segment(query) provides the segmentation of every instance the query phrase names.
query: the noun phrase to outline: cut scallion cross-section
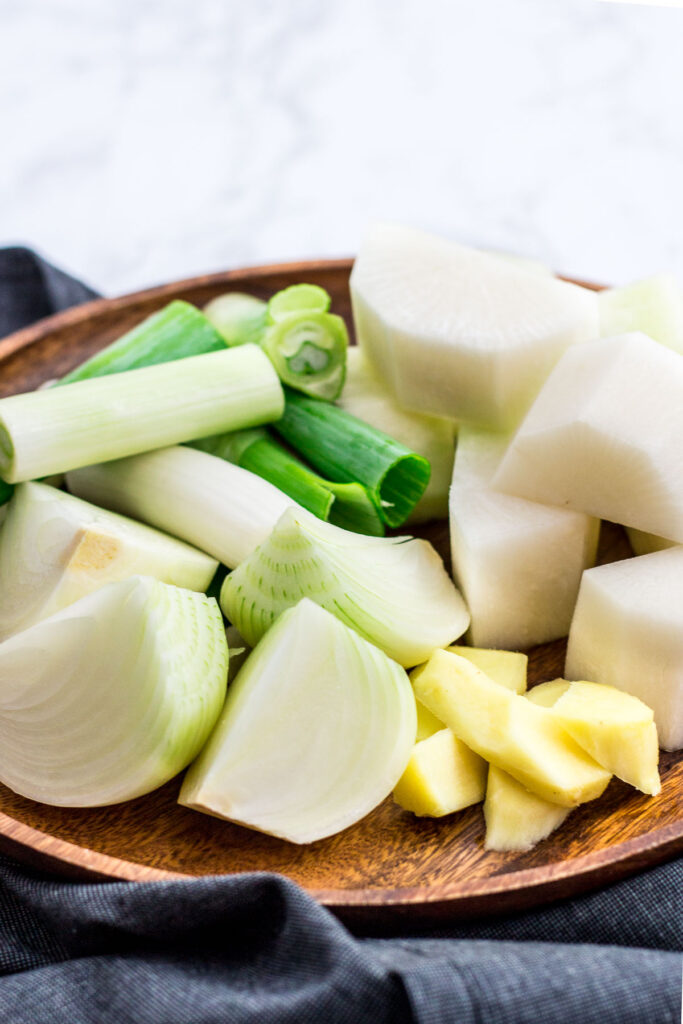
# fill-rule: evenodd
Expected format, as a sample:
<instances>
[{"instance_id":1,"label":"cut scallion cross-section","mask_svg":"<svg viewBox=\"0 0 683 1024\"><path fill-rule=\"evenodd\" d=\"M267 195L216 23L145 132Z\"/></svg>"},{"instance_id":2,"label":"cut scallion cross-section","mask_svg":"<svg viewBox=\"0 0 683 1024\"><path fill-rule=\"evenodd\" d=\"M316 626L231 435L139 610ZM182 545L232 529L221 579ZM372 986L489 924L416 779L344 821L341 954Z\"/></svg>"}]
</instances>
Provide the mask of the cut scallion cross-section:
<instances>
[{"instance_id":1,"label":"cut scallion cross-section","mask_svg":"<svg viewBox=\"0 0 683 1024\"><path fill-rule=\"evenodd\" d=\"M357 483L336 483L320 477L290 453L263 427L216 436L193 442L193 446L234 463L269 481L319 518L352 531L382 537L385 531L382 515L374 499L362 485Z\"/></svg>"},{"instance_id":2,"label":"cut scallion cross-section","mask_svg":"<svg viewBox=\"0 0 683 1024\"><path fill-rule=\"evenodd\" d=\"M104 510L54 488L40 483L18 484L8 508L7 520L0 534L0 639L4 639L51 615L105 584L139 574L154 577L167 583L205 592L217 570L217 561L206 554L180 541L132 520Z\"/></svg>"},{"instance_id":3,"label":"cut scallion cross-section","mask_svg":"<svg viewBox=\"0 0 683 1024\"><path fill-rule=\"evenodd\" d=\"M295 504L292 499L258 476L221 459L189 447L177 446L107 463L82 468L66 475L69 490L86 500L143 521L184 540L211 555L230 568L234 568L266 539L284 511Z\"/></svg>"},{"instance_id":4,"label":"cut scallion cross-section","mask_svg":"<svg viewBox=\"0 0 683 1024\"><path fill-rule=\"evenodd\" d=\"M309 843L338 832L364 817L388 795L405 768L414 741L416 728L415 703L406 673L385 655L314 603L304 600L284 614L249 657L229 689L224 711L206 747L187 773L180 794L180 803L297 843Z\"/></svg>"},{"instance_id":5,"label":"cut scallion cross-section","mask_svg":"<svg viewBox=\"0 0 683 1024\"><path fill-rule=\"evenodd\" d=\"M288 287L277 292L268 303L268 316L273 323L294 313L309 312L319 312L324 313L329 310L331 303L330 295L326 290L316 285L300 283Z\"/></svg>"},{"instance_id":6,"label":"cut scallion cross-section","mask_svg":"<svg viewBox=\"0 0 683 1024\"><path fill-rule=\"evenodd\" d=\"M406 538L363 537L321 521L302 510L290 509L285 513L266 541L226 578L220 596L224 613L253 647L282 612L306 596L321 605L406 668L427 660L436 648L445 647L463 634L469 623L468 610L433 547L425 541Z\"/></svg>"},{"instance_id":7,"label":"cut scallion cross-section","mask_svg":"<svg viewBox=\"0 0 683 1024\"><path fill-rule=\"evenodd\" d=\"M430 462L389 436L333 405L300 395L288 389L284 414L273 426L280 435L324 476L340 482L356 481L366 486L375 499L387 524L394 527L402 524L410 514L426 489L430 476Z\"/></svg>"},{"instance_id":8,"label":"cut scallion cross-section","mask_svg":"<svg viewBox=\"0 0 683 1024\"><path fill-rule=\"evenodd\" d=\"M27 798L62 806L98 806L131 799L158 787L183 769L198 754L219 715L225 693L229 656L222 619L216 603L203 595L139 576L108 585L0 644L0 781Z\"/></svg>"},{"instance_id":9,"label":"cut scallion cross-section","mask_svg":"<svg viewBox=\"0 0 683 1024\"><path fill-rule=\"evenodd\" d=\"M57 387L0 399L0 476L12 483L45 476L229 430L238 429L274 420L281 414L284 400L281 385L268 360L257 346L243 346Z\"/></svg>"},{"instance_id":10,"label":"cut scallion cross-section","mask_svg":"<svg viewBox=\"0 0 683 1024\"><path fill-rule=\"evenodd\" d=\"M221 350L226 347L224 340L204 314L191 304L180 300L175 300L156 313L152 314L121 337L63 377L59 385L139 368Z\"/></svg>"},{"instance_id":11,"label":"cut scallion cross-section","mask_svg":"<svg viewBox=\"0 0 683 1024\"><path fill-rule=\"evenodd\" d=\"M346 326L342 318L331 313L302 310L282 317L268 325L264 337L263 346L283 382L308 395L331 401L340 395L344 382L348 336Z\"/></svg>"}]
</instances>

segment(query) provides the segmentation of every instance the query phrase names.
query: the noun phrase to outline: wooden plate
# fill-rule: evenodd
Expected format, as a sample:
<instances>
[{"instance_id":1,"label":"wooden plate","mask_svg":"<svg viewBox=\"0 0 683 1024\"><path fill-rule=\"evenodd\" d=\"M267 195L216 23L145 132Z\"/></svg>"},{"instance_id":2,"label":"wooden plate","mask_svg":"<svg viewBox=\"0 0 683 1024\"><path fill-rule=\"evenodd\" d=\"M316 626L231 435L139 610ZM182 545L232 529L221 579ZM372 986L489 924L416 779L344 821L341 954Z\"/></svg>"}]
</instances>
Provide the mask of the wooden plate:
<instances>
[{"instance_id":1,"label":"wooden plate","mask_svg":"<svg viewBox=\"0 0 683 1024\"><path fill-rule=\"evenodd\" d=\"M0 848L22 861L74 877L139 880L260 870L280 872L304 886L313 896L355 927L376 932L476 915L518 910L603 885L683 852L683 760L674 754L662 755L662 794L653 800L614 780L602 799L575 810L556 833L528 854L494 854L483 851L483 819L479 806L440 821L418 820L387 801L365 819L341 834L302 848L179 807L175 801L179 785L177 779L150 795L119 806L94 809L61 809L33 803L0 786ZM331 292L335 309L350 318L348 288L349 260L254 268L202 277L111 300L99 300L58 315L0 341L0 391L2 395L33 389L45 379L59 376L172 298L182 298L200 305L231 287L263 296L299 280L317 282ZM531 652L530 684L562 674L564 646L560 641ZM623 532L615 526L604 529L602 559L609 560L630 554ZM448 560L447 524L437 522L422 531Z\"/></svg>"}]
</instances>

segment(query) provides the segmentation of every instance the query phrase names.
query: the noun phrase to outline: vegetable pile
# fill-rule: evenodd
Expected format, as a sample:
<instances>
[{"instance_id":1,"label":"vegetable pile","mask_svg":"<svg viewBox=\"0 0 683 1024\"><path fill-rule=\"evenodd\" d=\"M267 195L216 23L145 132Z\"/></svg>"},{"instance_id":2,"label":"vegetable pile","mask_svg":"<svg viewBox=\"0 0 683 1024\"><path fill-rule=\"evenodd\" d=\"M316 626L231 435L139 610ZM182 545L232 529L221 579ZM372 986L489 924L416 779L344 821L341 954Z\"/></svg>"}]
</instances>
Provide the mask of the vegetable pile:
<instances>
[{"instance_id":1,"label":"vegetable pile","mask_svg":"<svg viewBox=\"0 0 683 1024\"><path fill-rule=\"evenodd\" d=\"M597 294L562 281L528 261L472 250L410 229L381 225L372 230L353 268L351 292L358 348L348 348L347 328L322 287L303 282L264 298L233 292L214 298L203 312L184 301L173 301L48 388L0 400L0 780L25 797L63 806L92 806L132 799L164 783L190 765L179 791L179 803L298 844L315 841L354 824L392 793L397 806L417 816L442 817L482 802L487 850L527 850L560 826L575 805L600 798L613 775L651 797L659 792L658 751L683 747L683 493L676 440L683 427L683 296L669 277ZM527 689L527 648L569 635L565 677ZM595 568L600 517L627 526L637 558ZM453 577L430 544L394 531L449 515Z\"/></svg>"}]
</instances>

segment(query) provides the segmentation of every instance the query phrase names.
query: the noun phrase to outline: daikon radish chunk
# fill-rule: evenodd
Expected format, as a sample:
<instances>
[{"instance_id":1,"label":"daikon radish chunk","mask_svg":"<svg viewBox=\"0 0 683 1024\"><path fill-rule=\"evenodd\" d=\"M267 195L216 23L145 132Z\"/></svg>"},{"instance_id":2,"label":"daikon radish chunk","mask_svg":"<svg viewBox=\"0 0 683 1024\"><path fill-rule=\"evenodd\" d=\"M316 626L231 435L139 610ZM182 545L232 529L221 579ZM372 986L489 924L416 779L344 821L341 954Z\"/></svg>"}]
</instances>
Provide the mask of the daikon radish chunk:
<instances>
[{"instance_id":1,"label":"daikon radish chunk","mask_svg":"<svg viewBox=\"0 0 683 1024\"><path fill-rule=\"evenodd\" d=\"M601 335L607 337L635 331L643 332L656 341L683 354L683 290L674 275L666 273L657 275L622 287L606 289L598 294Z\"/></svg>"},{"instance_id":2,"label":"daikon radish chunk","mask_svg":"<svg viewBox=\"0 0 683 1024\"><path fill-rule=\"evenodd\" d=\"M404 772L393 791L393 799L400 806L418 816L440 817L461 810L484 799L486 784L487 766L485 761L474 753L446 727L427 738L416 743Z\"/></svg>"},{"instance_id":3,"label":"daikon radish chunk","mask_svg":"<svg viewBox=\"0 0 683 1024\"><path fill-rule=\"evenodd\" d=\"M576 744L549 710L539 707L496 683L469 662L447 651L440 650L435 652L426 664L411 674L415 696L468 746L482 757L507 771L526 787L545 799L568 807L601 796L611 776Z\"/></svg>"},{"instance_id":4,"label":"daikon radish chunk","mask_svg":"<svg viewBox=\"0 0 683 1024\"><path fill-rule=\"evenodd\" d=\"M462 426L459 436L449 502L453 574L465 597L472 618L468 636L478 647L525 648L567 635L583 570L595 562L600 522L584 514L504 495L490 485L509 442L509 436Z\"/></svg>"},{"instance_id":5,"label":"daikon radish chunk","mask_svg":"<svg viewBox=\"0 0 683 1024\"><path fill-rule=\"evenodd\" d=\"M626 530L630 544L635 555L641 555L648 554L675 546L677 542L668 540L655 534L648 533L634 528L627 527Z\"/></svg>"},{"instance_id":6,"label":"daikon radish chunk","mask_svg":"<svg viewBox=\"0 0 683 1024\"><path fill-rule=\"evenodd\" d=\"M485 849L500 852L513 851L527 851L561 825L569 813L569 808L548 801L529 791L506 772L492 764L489 768L484 807L486 826Z\"/></svg>"},{"instance_id":7,"label":"daikon radish chunk","mask_svg":"<svg viewBox=\"0 0 683 1024\"><path fill-rule=\"evenodd\" d=\"M616 687L637 697L653 711L660 744L664 749L675 750L683 747L683 547L674 548L597 567L584 573L570 634L564 676L569 680L590 680Z\"/></svg>"},{"instance_id":8,"label":"daikon radish chunk","mask_svg":"<svg viewBox=\"0 0 683 1024\"><path fill-rule=\"evenodd\" d=\"M406 227L378 223L364 240L354 266L350 283L355 326L360 345L401 406L428 414L444 416L495 428L509 429L520 419L561 354L572 344L597 337L599 329L596 293L551 277L533 274L504 259Z\"/></svg>"},{"instance_id":9,"label":"daikon radish chunk","mask_svg":"<svg viewBox=\"0 0 683 1024\"><path fill-rule=\"evenodd\" d=\"M683 358L642 334L633 333L574 347L561 358L509 447L492 482L496 488L531 500L568 508L683 542L683 479L679 438L683 437Z\"/></svg>"},{"instance_id":10,"label":"daikon radish chunk","mask_svg":"<svg viewBox=\"0 0 683 1024\"><path fill-rule=\"evenodd\" d=\"M534 687L528 694L529 700L542 706L550 707L568 733L600 764L620 779L649 795L656 795L661 789L658 771L658 745L652 710L639 699L612 686L585 681L567 682L563 680L556 680Z\"/></svg>"}]
</instances>

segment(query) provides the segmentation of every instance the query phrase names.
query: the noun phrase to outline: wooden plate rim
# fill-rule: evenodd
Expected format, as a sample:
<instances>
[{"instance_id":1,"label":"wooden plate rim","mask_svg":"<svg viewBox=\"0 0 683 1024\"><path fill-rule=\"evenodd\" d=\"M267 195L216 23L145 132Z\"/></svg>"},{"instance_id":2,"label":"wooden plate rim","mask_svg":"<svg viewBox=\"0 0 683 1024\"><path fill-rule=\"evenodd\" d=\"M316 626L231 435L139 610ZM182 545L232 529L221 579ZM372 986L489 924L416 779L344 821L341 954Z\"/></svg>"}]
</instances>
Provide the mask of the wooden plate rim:
<instances>
[{"instance_id":1,"label":"wooden plate rim","mask_svg":"<svg viewBox=\"0 0 683 1024\"><path fill-rule=\"evenodd\" d=\"M622 877L637 870L645 854L657 853L657 860L662 861L683 850L683 824L682 820L617 845L580 857L538 867L491 876L468 884L397 888L307 889L310 895L320 903L335 910L370 908L446 907L453 905L480 910L479 902L498 894L504 902L522 891L551 893L555 886L571 881L573 894L589 888L592 878L609 864ZM0 340L0 361L35 344L54 332L136 303L170 299L184 292L203 287L210 289L285 273L304 276L313 271L350 271L354 260L347 258L308 260L251 266L196 276L111 298L99 298L45 318ZM155 881L186 880L197 876L154 867L118 858L83 847L34 828L0 811L0 849L40 867L52 866L75 878L97 881ZM600 290L605 286L572 278L562 278L593 290Z\"/></svg>"}]
</instances>

